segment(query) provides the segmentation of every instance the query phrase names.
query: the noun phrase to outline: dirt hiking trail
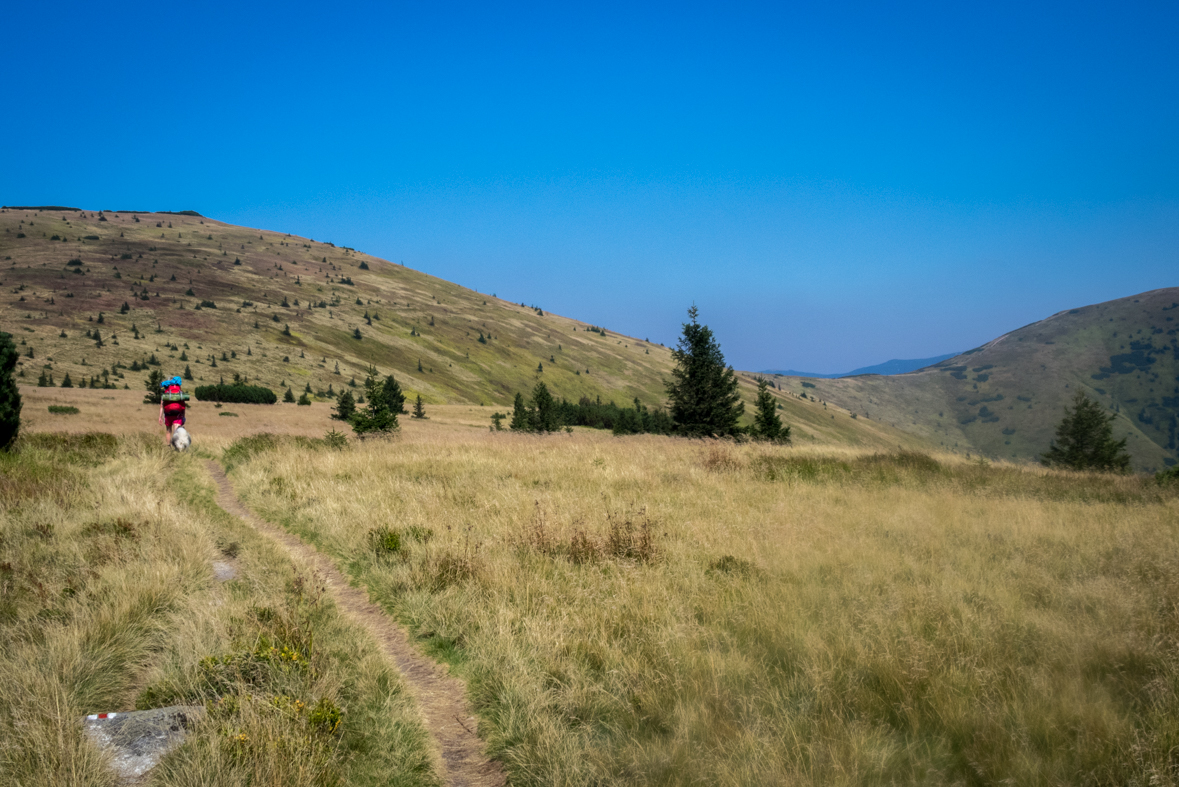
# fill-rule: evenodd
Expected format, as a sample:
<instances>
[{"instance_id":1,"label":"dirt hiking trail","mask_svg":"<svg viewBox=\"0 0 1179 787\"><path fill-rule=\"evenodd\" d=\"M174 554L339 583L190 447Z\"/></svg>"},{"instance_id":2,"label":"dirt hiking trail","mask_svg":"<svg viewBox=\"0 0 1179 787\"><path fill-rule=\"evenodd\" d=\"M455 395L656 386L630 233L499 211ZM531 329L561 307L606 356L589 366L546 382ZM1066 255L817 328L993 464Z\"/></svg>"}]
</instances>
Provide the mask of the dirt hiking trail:
<instances>
[{"instance_id":1,"label":"dirt hiking trail","mask_svg":"<svg viewBox=\"0 0 1179 787\"><path fill-rule=\"evenodd\" d=\"M425 726L437 745L441 773L445 784L454 787L498 787L507 783L502 765L484 755L484 744L475 732L477 722L466 702L465 685L442 666L421 654L413 647L405 630L395 623L377 606L370 602L364 589L353 587L329 558L298 538L262 520L246 508L237 497L223 469L215 461L207 460L207 467L217 485L218 503L224 510L245 520L259 531L278 541L291 553L301 558L321 575L327 591L346 614L366 627L398 668L410 693L420 708Z\"/></svg>"}]
</instances>

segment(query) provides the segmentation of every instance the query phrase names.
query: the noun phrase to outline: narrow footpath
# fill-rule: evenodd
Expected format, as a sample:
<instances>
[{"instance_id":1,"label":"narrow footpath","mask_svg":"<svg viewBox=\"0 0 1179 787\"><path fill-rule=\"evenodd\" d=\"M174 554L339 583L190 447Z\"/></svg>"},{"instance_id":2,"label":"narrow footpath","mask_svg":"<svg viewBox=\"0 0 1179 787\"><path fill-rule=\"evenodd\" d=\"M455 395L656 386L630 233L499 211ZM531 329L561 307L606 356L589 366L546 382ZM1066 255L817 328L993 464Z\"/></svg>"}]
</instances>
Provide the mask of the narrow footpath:
<instances>
[{"instance_id":1,"label":"narrow footpath","mask_svg":"<svg viewBox=\"0 0 1179 787\"><path fill-rule=\"evenodd\" d=\"M465 685L442 666L421 654L413 647L405 630L368 599L366 590L352 586L336 567L331 559L300 539L262 520L247 509L237 497L223 469L210 459L206 465L218 487L218 504L226 511L245 520L259 531L280 542L288 551L304 560L320 574L329 593L343 611L368 629L400 671L408 690L420 708L425 725L436 743L444 782L453 787L498 787L507 783L502 765L484 755L484 744L475 732L477 722L466 702Z\"/></svg>"}]
</instances>

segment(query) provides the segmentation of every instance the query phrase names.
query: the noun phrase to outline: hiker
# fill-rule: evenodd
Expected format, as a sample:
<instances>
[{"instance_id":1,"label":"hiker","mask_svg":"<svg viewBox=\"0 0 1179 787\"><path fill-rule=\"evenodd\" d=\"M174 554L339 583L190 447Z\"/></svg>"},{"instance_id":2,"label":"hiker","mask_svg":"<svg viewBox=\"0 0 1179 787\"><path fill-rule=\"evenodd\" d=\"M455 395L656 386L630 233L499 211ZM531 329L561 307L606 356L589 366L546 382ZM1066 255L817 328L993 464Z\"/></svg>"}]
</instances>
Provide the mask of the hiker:
<instances>
[{"instance_id":1,"label":"hiker","mask_svg":"<svg viewBox=\"0 0 1179 787\"><path fill-rule=\"evenodd\" d=\"M185 423L186 402L190 396L181 392L182 379L178 375L160 382L164 391L161 396L159 423L165 427L165 445L171 445L173 430L177 427L182 427Z\"/></svg>"}]
</instances>

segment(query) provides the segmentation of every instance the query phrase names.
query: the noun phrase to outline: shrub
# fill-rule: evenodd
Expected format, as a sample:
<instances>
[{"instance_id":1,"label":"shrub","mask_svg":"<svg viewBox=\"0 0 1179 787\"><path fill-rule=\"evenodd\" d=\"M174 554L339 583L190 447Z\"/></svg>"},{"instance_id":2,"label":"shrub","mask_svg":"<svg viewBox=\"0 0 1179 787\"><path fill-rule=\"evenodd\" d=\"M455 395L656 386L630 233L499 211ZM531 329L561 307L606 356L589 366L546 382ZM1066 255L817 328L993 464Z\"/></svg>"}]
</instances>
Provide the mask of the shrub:
<instances>
[{"instance_id":1,"label":"shrub","mask_svg":"<svg viewBox=\"0 0 1179 787\"><path fill-rule=\"evenodd\" d=\"M16 438L19 432L22 401L13 373L18 357L18 352L10 334L0 331L0 450L5 450Z\"/></svg>"},{"instance_id":2,"label":"shrub","mask_svg":"<svg viewBox=\"0 0 1179 787\"><path fill-rule=\"evenodd\" d=\"M197 387L194 392L196 399L203 401L209 401L231 403L260 404L273 404L277 402L277 396L273 391L262 386L239 384L217 384Z\"/></svg>"},{"instance_id":3,"label":"shrub","mask_svg":"<svg viewBox=\"0 0 1179 787\"><path fill-rule=\"evenodd\" d=\"M368 530L367 541L371 550L379 559L400 553L402 548L400 531L385 526Z\"/></svg>"},{"instance_id":4,"label":"shrub","mask_svg":"<svg viewBox=\"0 0 1179 787\"><path fill-rule=\"evenodd\" d=\"M77 414L81 411L76 407L67 405L48 405L48 411L52 414L57 414L66 415Z\"/></svg>"}]
</instances>

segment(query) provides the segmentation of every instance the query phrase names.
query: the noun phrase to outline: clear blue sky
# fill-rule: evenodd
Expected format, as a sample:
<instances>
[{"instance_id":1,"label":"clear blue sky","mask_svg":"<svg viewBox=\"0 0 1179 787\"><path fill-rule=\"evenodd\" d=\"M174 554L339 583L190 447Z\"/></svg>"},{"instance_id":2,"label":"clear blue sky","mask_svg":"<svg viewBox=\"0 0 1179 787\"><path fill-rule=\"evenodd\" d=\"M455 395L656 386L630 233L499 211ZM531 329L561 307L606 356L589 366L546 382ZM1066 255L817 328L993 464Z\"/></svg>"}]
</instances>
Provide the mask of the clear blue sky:
<instances>
[{"instance_id":1,"label":"clear blue sky","mask_svg":"<svg viewBox=\"0 0 1179 787\"><path fill-rule=\"evenodd\" d=\"M833 373L894 358L924 357L971 347L1058 310L1179 283L1179 4L1167 3L604 4L566 5L285 3L272 5L59 3L6 5L0 121L0 202L119 209L195 209L215 218L346 244L489 293L670 345L693 301L738 369L794 368Z\"/></svg>"}]
</instances>

